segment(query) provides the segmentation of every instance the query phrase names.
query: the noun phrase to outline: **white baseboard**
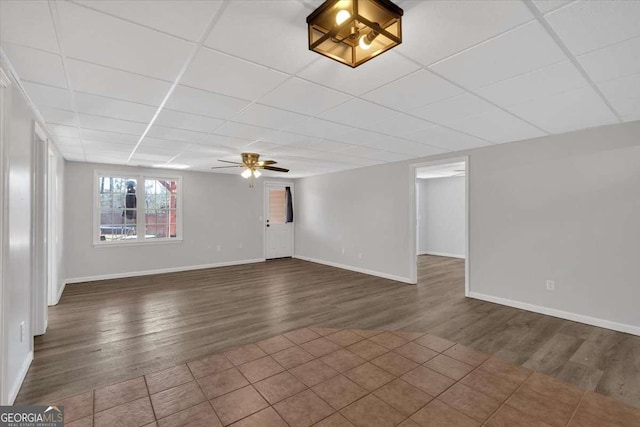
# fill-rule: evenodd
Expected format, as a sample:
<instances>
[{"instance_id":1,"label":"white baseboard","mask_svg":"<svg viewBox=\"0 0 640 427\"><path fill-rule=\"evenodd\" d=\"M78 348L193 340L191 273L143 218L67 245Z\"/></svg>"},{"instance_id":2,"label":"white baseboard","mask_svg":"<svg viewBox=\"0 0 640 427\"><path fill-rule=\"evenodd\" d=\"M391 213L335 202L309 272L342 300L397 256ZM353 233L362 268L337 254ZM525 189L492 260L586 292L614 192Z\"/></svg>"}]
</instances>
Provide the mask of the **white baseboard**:
<instances>
[{"instance_id":1,"label":"white baseboard","mask_svg":"<svg viewBox=\"0 0 640 427\"><path fill-rule=\"evenodd\" d=\"M24 360L17 377L10 389L8 397L9 401L8 404L12 406L18 394L22 384L26 376L31 363L33 360L33 351L30 351Z\"/></svg>"},{"instance_id":2,"label":"white baseboard","mask_svg":"<svg viewBox=\"0 0 640 427\"><path fill-rule=\"evenodd\" d=\"M579 314L517 301L474 292L469 292L469 297L516 308L551 316L604 328L639 336L640 336L640 326L625 324Z\"/></svg>"},{"instance_id":3,"label":"white baseboard","mask_svg":"<svg viewBox=\"0 0 640 427\"><path fill-rule=\"evenodd\" d=\"M445 253L428 251L430 252L421 252L417 254L420 255L429 255L445 257L457 258L461 259L465 259L464 255Z\"/></svg>"},{"instance_id":4,"label":"white baseboard","mask_svg":"<svg viewBox=\"0 0 640 427\"><path fill-rule=\"evenodd\" d=\"M254 263L264 262L266 259L250 259L246 260L241 260L216 263L201 265L185 266L151 270L119 273L82 277L70 278L66 279L65 284L76 283L125 278L159 274L178 272L195 270L230 266Z\"/></svg>"},{"instance_id":5,"label":"white baseboard","mask_svg":"<svg viewBox=\"0 0 640 427\"><path fill-rule=\"evenodd\" d=\"M63 281L60 287L54 303L50 305L56 305L58 304L60 300L66 285L66 283L67 282Z\"/></svg>"},{"instance_id":6,"label":"white baseboard","mask_svg":"<svg viewBox=\"0 0 640 427\"><path fill-rule=\"evenodd\" d=\"M416 282L408 278L371 270L328 261L298 255L294 255L294 258L302 260L321 264L343 269L357 272L370 275L401 282L409 284L416 284Z\"/></svg>"}]
</instances>

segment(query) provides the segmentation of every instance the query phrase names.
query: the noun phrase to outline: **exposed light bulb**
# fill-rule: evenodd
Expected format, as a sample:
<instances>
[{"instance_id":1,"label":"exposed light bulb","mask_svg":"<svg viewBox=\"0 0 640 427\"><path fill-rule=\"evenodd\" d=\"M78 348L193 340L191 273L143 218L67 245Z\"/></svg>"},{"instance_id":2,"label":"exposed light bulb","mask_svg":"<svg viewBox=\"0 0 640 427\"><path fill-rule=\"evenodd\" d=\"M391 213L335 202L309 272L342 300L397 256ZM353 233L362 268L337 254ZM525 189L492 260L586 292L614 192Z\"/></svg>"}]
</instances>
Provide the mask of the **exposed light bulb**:
<instances>
[{"instance_id":1,"label":"exposed light bulb","mask_svg":"<svg viewBox=\"0 0 640 427\"><path fill-rule=\"evenodd\" d=\"M349 19L351 15L349 11L344 9L339 11L338 11L336 15L336 21L337 25L341 25L344 22Z\"/></svg>"},{"instance_id":2,"label":"exposed light bulb","mask_svg":"<svg viewBox=\"0 0 640 427\"><path fill-rule=\"evenodd\" d=\"M360 37L359 41L359 45L362 49L367 50L370 48L373 41L378 35L377 31L372 31L367 34Z\"/></svg>"},{"instance_id":3,"label":"exposed light bulb","mask_svg":"<svg viewBox=\"0 0 640 427\"><path fill-rule=\"evenodd\" d=\"M258 178L263 174L258 170L257 169L253 171L253 176L256 178Z\"/></svg>"},{"instance_id":4,"label":"exposed light bulb","mask_svg":"<svg viewBox=\"0 0 640 427\"><path fill-rule=\"evenodd\" d=\"M252 175L252 171L248 168L244 170L241 175L243 178L247 179Z\"/></svg>"}]
</instances>

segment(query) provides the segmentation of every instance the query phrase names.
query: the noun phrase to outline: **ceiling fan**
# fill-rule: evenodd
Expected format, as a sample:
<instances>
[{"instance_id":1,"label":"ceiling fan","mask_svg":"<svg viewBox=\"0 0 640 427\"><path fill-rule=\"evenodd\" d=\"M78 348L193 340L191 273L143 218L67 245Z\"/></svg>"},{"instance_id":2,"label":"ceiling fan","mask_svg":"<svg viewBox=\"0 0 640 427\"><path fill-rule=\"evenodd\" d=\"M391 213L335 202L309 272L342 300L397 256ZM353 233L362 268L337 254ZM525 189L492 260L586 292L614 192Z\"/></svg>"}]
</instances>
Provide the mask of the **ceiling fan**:
<instances>
[{"instance_id":1,"label":"ceiling fan","mask_svg":"<svg viewBox=\"0 0 640 427\"><path fill-rule=\"evenodd\" d=\"M270 160L259 161L260 154L256 153L242 153L242 163L223 160L217 160L220 162L229 163L233 166L227 166L213 167L210 169L241 167L245 168L241 175L245 179L251 178L250 183L250 187L254 187L254 178L258 178L261 174L260 169L278 172L289 172L288 169L272 166L278 162Z\"/></svg>"}]
</instances>

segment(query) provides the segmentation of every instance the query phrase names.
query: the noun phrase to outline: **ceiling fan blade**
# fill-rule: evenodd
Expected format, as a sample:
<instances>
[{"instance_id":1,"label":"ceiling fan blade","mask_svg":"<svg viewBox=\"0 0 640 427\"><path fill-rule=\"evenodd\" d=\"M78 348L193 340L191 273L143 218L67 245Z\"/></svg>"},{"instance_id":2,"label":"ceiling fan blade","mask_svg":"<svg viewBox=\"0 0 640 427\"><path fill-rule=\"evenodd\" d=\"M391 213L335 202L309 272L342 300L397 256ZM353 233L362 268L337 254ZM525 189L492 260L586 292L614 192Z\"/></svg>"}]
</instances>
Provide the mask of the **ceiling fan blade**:
<instances>
[{"instance_id":1,"label":"ceiling fan blade","mask_svg":"<svg viewBox=\"0 0 640 427\"><path fill-rule=\"evenodd\" d=\"M260 161L256 164L259 166L263 166L276 164L278 162L271 160L267 160L263 161Z\"/></svg>"},{"instance_id":2,"label":"ceiling fan blade","mask_svg":"<svg viewBox=\"0 0 640 427\"><path fill-rule=\"evenodd\" d=\"M239 165L227 166L215 167L211 167L211 169L216 169L227 168L244 167L244 165L240 164Z\"/></svg>"},{"instance_id":3,"label":"ceiling fan blade","mask_svg":"<svg viewBox=\"0 0 640 427\"><path fill-rule=\"evenodd\" d=\"M269 166L260 166L258 167L262 169L269 170L279 172L289 172L289 170L284 168Z\"/></svg>"},{"instance_id":4,"label":"ceiling fan blade","mask_svg":"<svg viewBox=\"0 0 640 427\"><path fill-rule=\"evenodd\" d=\"M242 165L242 163L230 161L222 160L218 159L219 162L229 163L231 164Z\"/></svg>"}]
</instances>

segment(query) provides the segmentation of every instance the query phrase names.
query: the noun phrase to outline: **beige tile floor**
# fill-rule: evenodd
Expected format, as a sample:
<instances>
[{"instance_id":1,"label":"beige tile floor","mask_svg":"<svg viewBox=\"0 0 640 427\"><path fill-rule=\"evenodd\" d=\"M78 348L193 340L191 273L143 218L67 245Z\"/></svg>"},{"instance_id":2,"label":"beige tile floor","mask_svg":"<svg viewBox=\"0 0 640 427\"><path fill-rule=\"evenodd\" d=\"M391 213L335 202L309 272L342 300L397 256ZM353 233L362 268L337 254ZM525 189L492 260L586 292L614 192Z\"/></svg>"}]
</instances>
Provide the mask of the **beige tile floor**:
<instances>
[{"instance_id":1,"label":"beige tile floor","mask_svg":"<svg viewBox=\"0 0 640 427\"><path fill-rule=\"evenodd\" d=\"M416 332L396 331L343 330L318 327L299 329L252 344L226 350L192 362L64 399L66 426L172 426L299 427L314 426L331 427L354 426L366 427L393 426L411 427L448 426L640 426L640 410L596 393L582 390L548 376L520 367L433 335Z\"/></svg>"}]
</instances>

